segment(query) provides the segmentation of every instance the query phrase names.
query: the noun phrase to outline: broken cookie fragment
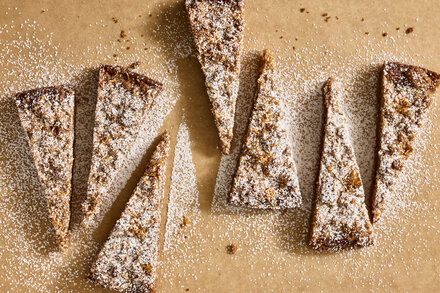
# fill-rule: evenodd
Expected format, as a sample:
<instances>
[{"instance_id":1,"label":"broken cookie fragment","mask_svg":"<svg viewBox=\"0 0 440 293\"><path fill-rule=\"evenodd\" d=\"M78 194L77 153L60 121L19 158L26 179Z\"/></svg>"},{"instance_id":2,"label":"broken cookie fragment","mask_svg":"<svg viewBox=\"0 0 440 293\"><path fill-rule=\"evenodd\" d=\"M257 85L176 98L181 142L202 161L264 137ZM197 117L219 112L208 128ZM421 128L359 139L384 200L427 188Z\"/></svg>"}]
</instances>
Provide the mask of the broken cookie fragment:
<instances>
[{"instance_id":1,"label":"broken cookie fragment","mask_svg":"<svg viewBox=\"0 0 440 293\"><path fill-rule=\"evenodd\" d=\"M93 139L93 150L86 199L82 205L83 220L82 225L87 227L94 223L96 217L99 213L104 199L107 195L121 166L137 137L141 126L148 112L156 101L156 97L162 90L161 84L145 76L122 67L105 65L100 68L99 75L98 94L95 115L95 121Z\"/></svg>"},{"instance_id":2,"label":"broken cookie fragment","mask_svg":"<svg viewBox=\"0 0 440 293\"><path fill-rule=\"evenodd\" d=\"M251 115L245 140L243 144L237 170L229 197L229 204L258 209L281 209L297 207L301 205L301 197L297 175L291 144L286 127L286 123L283 111L283 97L276 92L275 73L270 54L265 51L262 70L258 83L257 95L255 99L253 110Z\"/></svg>"},{"instance_id":3,"label":"broken cookie fragment","mask_svg":"<svg viewBox=\"0 0 440 293\"><path fill-rule=\"evenodd\" d=\"M57 243L63 248L67 241L70 216L71 185L73 161L74 121L74 98L75 94L73 90L64 86L56 86L36 89L17 94L15 100L22 126L26 133L44 195L48 206L49 212L55 232Z\"/></svg>"},{"instance_id":4,"label":"broken cookie fragment","mask_svg":"<svg viewBox=\"0 0 440 293\"><path fill-rule=\"evenodd\" d=\"M243 38L244 20L243 16L244 4L244 0L231 0L227 1L209 0L186 0L186 6L196 46L198 50L198 58L205 76L205 82L207 89L208 95L212 105L212 110L220 139L223 153L229 153L231 141L232 141L236 102L239 88L239 80L241 61L241 55Z\"/></svg>"},{"instance_id":5,"label":"broken cookie fragment","mask_svg":"<svg viewBox=\"0 0 440 293\"><path fill-rule=\"evenodd\" d=\"M372 199L373 212L373 223L377 223L386 211L388 205L392 204L390 197L393 185L398 182L401 171L410 155L414 150L414 140L422 129L423 120L431 104L432 97L440 83L440 75L424 68L393 62L384 63L382 74L382 103L380 113L380 131L378 139L379 145L375 187Z\"/></svg>"},{"instance_id":6,"label":"broken cookie fragment","mask_svg":"<svg viewBox=\"0 0 440 293\"><path fill-rule=\"evenodd\" d=\"M169 134L165 133L152 156L144 174L127 204L120 218L116 223L110 235L92 266L89 279L100 286L122 292L154 292L157 273L161 216L161 208L164 191L164 186L166 165L169 153L170 143Z\"/></svg>"},{"instance_id":7,"label":"broken cookie fragment","mask_svg":"<svg viewBox=\"0 0 440 293\"><path fill-rule=\"evenodd\" d=\"M353 149L347 127L347 122L342 107L342 90L339 84L330 78L324 86L323 93L327 111L324 132L324 137L318 182L315 201L315 208L311 232L310 245L315 249L333 251L357 247L362 247L372 245L374 239L373 232L365 202L365 197L359 169Z\"/></svg>"}]
</instances>

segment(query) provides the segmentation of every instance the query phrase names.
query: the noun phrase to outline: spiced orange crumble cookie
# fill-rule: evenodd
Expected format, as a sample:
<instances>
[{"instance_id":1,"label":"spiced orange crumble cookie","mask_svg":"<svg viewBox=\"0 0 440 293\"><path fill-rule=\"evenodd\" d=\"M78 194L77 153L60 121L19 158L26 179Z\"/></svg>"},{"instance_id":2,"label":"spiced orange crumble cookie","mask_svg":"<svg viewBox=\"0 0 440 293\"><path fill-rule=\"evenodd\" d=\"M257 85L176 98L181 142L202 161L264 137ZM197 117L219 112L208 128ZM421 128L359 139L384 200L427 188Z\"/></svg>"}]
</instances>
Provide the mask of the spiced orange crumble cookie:
<instances>
[{"instance_id":1,"label":"spiced orange crumble cookie","mask_svg":"<svg viewBox=\"0 0 440 293\"><path fill-rule=\"evenodd\" d=\"M365 197L359 169L355 156L346 124L347 122L341 104L342 94L340 85L332 79L328 79L323 89L323 94L327 111L324 132L324 137L319 176L317 184L314 215L311 232L310 245L315 249L333 251L349 248L369 246L373 244L374 236L365 202Z\"/></svg>"},{"instance_id":2,"label":"spiced orange crumble cookie","mask_svg":"<svg viewBox=\"0 0 440 293\"><path fill-rule=\"evenodd\" d=\"M138 74L121 67L105 65L100 68L93 140L93 148L86 200L82 206L83 218L82 225L86 227L93 223L100 210L102 202L114 181L115 177L132 145L137 137L141 126L144 121L148 111L151 108L162 88L161 84L143 75Z\"/></svg>"},{"instance_id":3,"label":"spiced orange crumble cookie","mask_svg":"<svg viewBox=\"0 0 440 293\"><path fill-rule=\"evenodd\" d=\"M36 89L17 94L15 100L22 125L27 135L30 147L45 197L56 236L57 243L63 248L67 239L70 216L71 185L73 161L74 119L74 90L64 86L56 86Z\"/></svg>"},{"instance_id":4,"label":"spiced orange crumble cookie","mask_svg":"<svg viewBox=\"0 0 440 293\"><path fill-rule=\"evenodd\" d=\"M157 275L161 209L161 204L164 192L165 171L170 145L169 135L165 133L152 156L144 174L127 204L124 211L114 227L92 267L88 278L93 282L104 287L124 292L154 292Z\"/></svg>"},{"instance_id":5,"label":"spiced orange crumble cookie","mask_svg":"<svg viewBox=\"0 0 440 293\"><path fill-rule=\"evenodd\" d=\"M379 146L376 179L376 183L373 198L373 223L378 222L386 209L390 189L396 181L406 161L413 150L413 143L415 138L420 130L423 123L423 119L432 101L432 96L439 85L440 75L424 68L393 62L389 62L384 64L382 75L382 90L381 125L379 137Z\"/></svg>"},{"instance_id":6,"label":"spiced orange crumble cookie","mask_svg":"<svg viewBox=\"0 0 440 293\"><path fill-rule=\"evenodd\" d=\"M191 25L196 45L198 49L198 58L205 76L205 81L209 98L212 104L212 110L214 117L216 126L218 130L223 153L229 153L233 132L236 102L239 88L239 79L240 71L244 21L243 16L244 4L244 0L186 0L186 7Z\"/></svg>"},{"instance_id":7,"label":"spiced orange crumble cookie","mask_svg":"<svg viewBox=\"0 0 440 293\"><path fill-rule=\"evenodd\" d=\"M229 204L261 209L281 209L297 207L301 205L301 197L295 164L293 158L291 143L288 136L285 118L282 112L283 104L282 98L275 90L274 69L271 56L265 51L263 61L262 72L259 78L257 94L248 127L247 135L243 144L238 166L229 198Z\"/></svg>"}]
</instances>

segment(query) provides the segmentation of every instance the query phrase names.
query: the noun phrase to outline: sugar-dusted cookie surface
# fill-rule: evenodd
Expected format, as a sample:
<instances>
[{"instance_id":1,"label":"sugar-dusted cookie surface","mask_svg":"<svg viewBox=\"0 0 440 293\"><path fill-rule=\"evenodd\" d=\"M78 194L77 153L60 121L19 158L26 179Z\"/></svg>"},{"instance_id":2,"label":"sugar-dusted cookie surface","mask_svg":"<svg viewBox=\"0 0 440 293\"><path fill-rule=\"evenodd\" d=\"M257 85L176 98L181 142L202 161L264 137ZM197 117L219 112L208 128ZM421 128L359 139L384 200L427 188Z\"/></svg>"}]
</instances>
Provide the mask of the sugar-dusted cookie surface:
<instances>
[{"instance_id":1,"label":"sugar-dusted cookie surface","mask_svg":"<svg viewBox=\"0 0 440 293\"><path fill-rule=\"evenodd\" d=\"M64 86L56 86L36 89L17 94L15 100L21 122L26 133L44 194L48 205L50 215L58 243L62 248L67 240L70 215L71 184L73 161L74 121L74 98L75 94L73 90Z\"/></svg>"},{"instance_id":2,"label":"sugar-dusted cookie surface","mask_svg":"<svg viewBox=\"0 0 440 293\"><path fill-rule=\"evenodd\" d=\"M324 131L324 136L319 176L317 184L314 215L312 223L310 244L314 249L334 251L349 248L368 246L373 244L374 239L373 230L366 207L364 191L359 169L353 149L347 126L347 122L342 107L342 90L339 84L332 79L328 79L323 89L323 94L327 110Z\"/></svg>"},{"instance_id":3,"label":"sugar-dusted cookie surface","mask_svg":"<svg viewBox=\"0 0 440 293\"><path fill-rule=\"evenodd\" d=\"M298 207L302 203L297 174L291 144L287 130L287 126L283 112L283 98L275 91L274 68L270 54L265 52L263 60L262 72L258 81L258 87L253 109L249 122L246 139L243 144L239 161L231 192L229 196L229 204L259 209L282 209Z\"/></svg>"},{"instance_id":4,"label":"sugar-dusted cookie surface","mask_svg":"<svg viewBox=\"0 0 440 293\"><path fill-rule=\"evenodd\" d=\"M83 220L82 225L87 227L95 222L96 215L100 212L102 202L109 190L127 154L138 135L140 128L153 104L157 95L161 92L162 86L161 84L143 75L135 73L122 67L105 65L100 68L99 75L98 95L97 99L93 140L93 148L86 200L82 205Z\"/></svg>"},{"instance_id":5,"label":"sugar-dusted cookie surface","mask_svg":"<svg viewBox=\"0 0 440 293\"><path fill-rule=\"evenodd\" d=\"M393 203L388 202L392 186L397 182L402 168L410 155L414 150L414 140L421 130L424 117L432 101L432 96L440 84L440 75L424 68L393 62L389 62L384 64L382 75L382 102L380 115L381 123L380 131L378 140L379 144L377 159L377 169L375 187L374 193L372 198L373 202L373 223L377 223L386 211L386 206Z\"/></svg>"},{"instance_id":6,"label":"sugar-dusted cookie surface","mask_svg":"<svg viewBox=\"0 0 440 293\"><path fill-rule=\"evenodd\" d=\"M123 292L154 292L157 273L161 216L161 204L164 192L165 171L170 147L169 135L165 133L152 156L144 174L127 204L120 218L115 225L92 267L89 276L90 280L101 286Z\"/></svg>"},{"instance_id":7,"label":"sugar-dusted cookie surface","mask_svg":"<svg viewBox=\"0 0 440 293\"><path fill-rule=\"evenodd\" d=\"M236 102L239 88L239 81L244 23L243 13L244 7L244 0L186 0L186 7L189 17L196 46L198 50L198 58L205 76L205 81L209 98L211 102L216 126L218 130L223 153L229 153L233 132Z\"/></svg>"}]
</instances>

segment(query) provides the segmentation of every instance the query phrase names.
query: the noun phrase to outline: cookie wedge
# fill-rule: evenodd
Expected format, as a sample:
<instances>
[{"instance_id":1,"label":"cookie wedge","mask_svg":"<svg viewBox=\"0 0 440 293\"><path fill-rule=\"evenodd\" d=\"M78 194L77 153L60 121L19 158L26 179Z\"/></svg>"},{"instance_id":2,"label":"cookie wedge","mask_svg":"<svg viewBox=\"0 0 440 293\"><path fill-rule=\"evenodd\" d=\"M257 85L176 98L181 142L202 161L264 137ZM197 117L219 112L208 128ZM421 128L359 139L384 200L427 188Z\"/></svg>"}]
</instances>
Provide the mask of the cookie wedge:
<instances>
[{"instance_id":1,"label":"cookie wedge","mask_svg":"<svg viewBox=\"0 0 440 293\"><path fill-rule=\"evenodd\" d=\"M99 69L99 80L97 101L95 113L95 121L93 137L93 150L86 198L82 205L82 212L83 216L82 227L88 227L94 222L102 206L102 202L112 185L116 176L124 161L127 154L138 135L141 126L149 110L155 102L156 97L162 91L162 84L142 75L121 67L105 65Z\"/></svg>"},{"instance_id":2,"label":"cookie wedge","mask_svg":"<svg viewBox=\"0 0 440 293\"><path fill-rule=\"evenodd\" d=\"M154 292L157 273L161 216L161 204L163 199L166 164L169 155L170 143L169 135L165 133L152 156L144 174L127 204L120 218L116 223L111 233L92 266L88 278L95 283L103 287L123 292Z\"/></svg>"},{"instance_id":3,"label":"cookie wedge","mask_svg":"<svg viewBox=\"0 0 440 293\"><path fill-rule=\"evenodd\" d=\"M244 8L244 0L186 0L186 6L196 46L198 50L198 58L205 76L205 82L207 89L208 95L212 105L212 110L219 135L223 153L228 154L230 150L230 146L233 135L236 102L239 88L239 81L244 24L243 12Z\"/></svg>"},{"instance_id":4,"label":"cookie wedge","mask_svg":"<svg viewBox=\"0 0 440 293\"><path fill-rule=\"evenodd\" d=\"M73 156L74 126L74 104L75 94L73 90L64 86L55 86L36 89L17 94L15 100L22 126L27 134L29 144L34 160L43 192L45 196L56 237L57 243L64 249L67 240L70 217L71 183L72 178Z\"/></svg>"},{"instance_id":5,"label":"cookie wedge","mask_svg":"<svg viewBox=\"0 0 440 293\"><path fill-rule=\"evenodd\" d=\"M382 97L380 115L380 127L378 141L379 146L377 158L377 167L375 187L372 199L372 205L373 223L377 223L383 215L389 202L388 201L392 187L398 180L399 175L408 158L414 149L414 140L422 128L424 117L431 104L432 97L440 83L440 75L436 73L423 68L394 62L388 62L384 64L382 74Z\"/></svg>"},{"instance_id":6,"label":"cookie wedge","mask_svg":"<svg viewBox=\"0 0 440 293\"><path fill-rule=\"evenodd\" d=\"M365 201L364 191L359 169L353 149L350 136L347 127L347 122L341 105L343 96L340 84L332 79L328 79L323 89L323 94L327 111L325 123L323 144L319 175L316 192L314 216L312 223L310 242L311 247L318 250L336 251L344 249L368 246L373 245L374 241L373 231Z\"/></svg>"},{"instance_id":7,"label":"cookie wedge","mask_svg":"<svg viewBox=\"0 0 440 293\"><path fill-rule=\"evenodd\" d=\"M273 89L276 87L271 54L264 52L261 74L258 81L258 89L249 123L246 137L242 147L239 161L229 198L229 204L250 208L261 209L279 209L294 208L300 206L302 202L297 175L291 144L286 127L283 110L283 98Z\"/></svg>"}]
</instances>

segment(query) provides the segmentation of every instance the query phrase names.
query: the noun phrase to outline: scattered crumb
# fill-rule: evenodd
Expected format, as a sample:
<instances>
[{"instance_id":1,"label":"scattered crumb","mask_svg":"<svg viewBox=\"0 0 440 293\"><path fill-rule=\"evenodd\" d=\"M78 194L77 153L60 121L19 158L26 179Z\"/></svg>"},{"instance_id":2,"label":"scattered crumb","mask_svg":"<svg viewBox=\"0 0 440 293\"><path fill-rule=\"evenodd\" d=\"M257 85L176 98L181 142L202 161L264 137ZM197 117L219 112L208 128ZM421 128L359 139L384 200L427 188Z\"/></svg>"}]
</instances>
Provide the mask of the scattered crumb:
<instances>
[{"instance_id":1,"label":"scattered crumb","mask_svg":"<svg viewBox=\"0 0 440 293\"><path fill-rule=\"evenodd\" d=\"M305 8L301 8L300 11L301 13L305 12L306 9Z\"/></svg>"},{"instance_id":2,"label":"scattered crumb","mask_svg":"<svg viewBox=\"0 0 440 293\"><path fill-rule=\"evenodd\" d=\"M383 32L382 35L384 37L385 37L389 34L387 32Z\"/></svg>"},{"instance_id":3,"label":"scattered crumb","mask_svg":"<svg viewBox=\"0 0 440 293\"><path fill-rule=\"evenodd\" d=\"M189 223L189 221L187 217L185 216L183 216L182 223L182 227L186 227Z\"/></svg>"},{"instance_id":4,"label":"scattered crumb","mask_svg":"<svg viewBox=\"0 0 440 293\"><path fill-rule=\"evenodd\" d=\"M291 48L294 50L297 48L294 46Z\"/></svg>"},{"instance_id":5,"label":"scattered crumb","mask_svg":"<svg viewBox=\"0 0 440 293\"><path fill-rule=\"evenodd\" d=\"M135 61L137 62L134 62L127 67L128 69L132 70L137 68L141 63L140 61Z\"/></svg>"},{"instance_id":6,"label":"scattered crumb","mask_svg":"<svg viewBox=\"0 0 440 293\"><path fill-rule=\"evenodd\" d=\"M327 17L328 15L328 13L324 13L320 15L323 17Z\"/></svg>"},{"instance_id":7,"label":"scattered crumb","mask_svg":"<svg viewBox=\"0 0 440 293\"><path fill-rule=\"evenodd\" d=\"M230 244L226 246L226 252L231 255L236 253L237 249L237 246L234 244Z\"/></svg>"},{"instance_id":8,"label":"scattered crumb","mask_svg":"<svg viewBox=\"0 0 440 293\"><path fill-rule=\"evenodd\" d=\"M408 28L407 28L405 32L407 33L405 34L409 34L413 32L414 31L414 27L410 27Z\"/></svg>"},{"instance_id":9,"label":"scattered crumb","mask_svg":"<svg viewBox=\"0 0 440 293\"><path fill-rule=\"evenodd\" d=\"M114 23L118 23L119 22L119 18L113 16L112 19Z\"/></svg>"},{"instance_id":10,"label":"scattered crumb","mask_svg":"<svg viewBox=\"0 0 440 293\"><path fill-rule=\"evenodd\" d=\"M126 49L129 50L130 50L130 46L127 46Z\"/></svg>"},{"instance_id":11,"label":"scattered crumb","mask_svg":"<svg viewBox=\"0 0 440 293\"><path fill-rule=\"evenodd\" d=\"M365 20L365 18L361 18L361 21L364 22Z\"/></svg>"},{"instance_id":12,"label":"scattered crumb","mask_svg":"<svg viewBox=\"0 0 440 293\"><path fill-rule=\"evenodd\" d=\"M125 38L127 35L125 31L126 30L121 30L120 35L121 38Z\"/></svg>"},{"instance_id":13,"label":"scattered crumb","mask_svg":"<svg viewBox=\"0 0 440 293\"><path fill-rule=\"evenodd\" d=\"M43 9L42 8L41 13L43 13L47 12L47 9Z\"/></svg>"},{"instance_id":14,"label":"scattered crumb","mask_svg":"<svg viewBox=\"0 0 440 293\"><path fill-rule=\"evenodd\" d=\"M400 27L396 27L397 32L399 29L400 31Z\"/></svg>"},{"instance_id":15,"label":"scattered crumb","mask_svg":"<svg viewBox=\"0 0 440 293\"><path fill-rule=\"evenodd\" d=\"M331 17L332 16L328 16L327 17L326 16L324 20L326 21L324 22L328 22Z\"/></svg>"},{"instance_id":16,"label":"scattered crumb","mask_svg":"<svg viewBox=\"0 0 440 293\"><path fill-rule=\"evenodd\" d=\"M369 32L365 32L365 35L369 35Z\"/></svg>"}]
</instances>

